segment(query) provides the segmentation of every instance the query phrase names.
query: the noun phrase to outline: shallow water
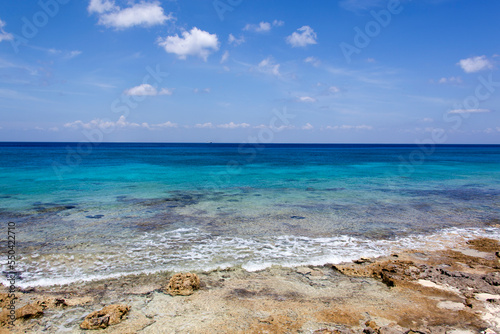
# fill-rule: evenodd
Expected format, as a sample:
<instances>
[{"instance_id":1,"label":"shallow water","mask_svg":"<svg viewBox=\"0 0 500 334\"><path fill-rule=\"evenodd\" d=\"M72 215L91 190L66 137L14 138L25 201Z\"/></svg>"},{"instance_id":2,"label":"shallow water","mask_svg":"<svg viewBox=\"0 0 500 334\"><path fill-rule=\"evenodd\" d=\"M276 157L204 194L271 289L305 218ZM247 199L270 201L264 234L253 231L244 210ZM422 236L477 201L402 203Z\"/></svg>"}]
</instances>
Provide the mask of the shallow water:
<instances>
[{"instance_id":1,"label":"shallow water","mask_svg":"<svg viewBox=\"0 0 500 334\"><path fill-rule=\"evenodd\" d=\"M274 264L316 264L345 261L359 257L385 254L395 247L414 247L434 238L438 247L444 234L449 239L458 234L497 235L498 230L489 226L500 223L500 146L450 146L428 147L388 145L269 145L265 147L213 144L100 144L80 153L76 144L34 144L0 143L0 223L4 225L2 238L5 242L8 221L16 223L18 286L43 285L141 272L202 269L239 265L249 269L258 269Z\"/></svg>"}]
</instances>

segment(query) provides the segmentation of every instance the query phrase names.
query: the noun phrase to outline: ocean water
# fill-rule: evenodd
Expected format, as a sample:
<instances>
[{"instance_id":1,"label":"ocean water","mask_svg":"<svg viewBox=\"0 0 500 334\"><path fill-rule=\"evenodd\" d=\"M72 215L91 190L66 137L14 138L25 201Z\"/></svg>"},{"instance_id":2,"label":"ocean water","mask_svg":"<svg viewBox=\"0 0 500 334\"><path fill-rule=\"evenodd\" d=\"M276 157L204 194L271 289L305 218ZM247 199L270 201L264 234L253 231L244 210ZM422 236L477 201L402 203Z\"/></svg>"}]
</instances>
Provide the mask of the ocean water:
<instances>
[{"instance_id":1,"label":"ocean water","mask_svg":"<svg viewBox=\"0 0 500 334\"><path fill-rule=\"evenodd\" d=\"M500 145L450 145L421 147L414 145L290 145L186 144L105 144L83 146L72 143L0 143L0 225L2 248L6 246L8 221L16 223L17 284L21 287L67 283L143 272L205 270L235 266L255 270L274 265L325 264L351 260L364 256L382 255L398 249L452 245L457 238L483 235L500 238ZM2 261L2 270L6 271L6 261Z\"/></svg>"}]
</instances>

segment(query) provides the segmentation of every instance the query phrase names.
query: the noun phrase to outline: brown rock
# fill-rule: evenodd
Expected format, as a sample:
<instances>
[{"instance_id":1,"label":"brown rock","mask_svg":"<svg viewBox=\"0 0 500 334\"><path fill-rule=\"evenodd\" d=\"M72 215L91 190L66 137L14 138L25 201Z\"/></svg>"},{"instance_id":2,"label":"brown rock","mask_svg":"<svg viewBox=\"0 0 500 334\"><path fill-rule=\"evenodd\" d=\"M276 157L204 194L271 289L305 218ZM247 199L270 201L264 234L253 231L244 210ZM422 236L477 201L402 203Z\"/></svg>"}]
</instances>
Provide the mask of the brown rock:
<instances>
[{"instance_id":1,"label":"brown rock","mask_svg":"<svg viewBox=\"0 0 500 334\"><path fill-rule=\"evenodd\" d=\"M119 323L125 318L127 314L130 309L130 306L122 305L118 305L116 304L107 306L100 310L93 312L86 316L84 320L80 326L83 329L96 329L105 328L111 325Z\"/></svg>"},{"instance_id":2,"label":"brown rock","mask_svg":"<svg viewBox=\"0 0 500 334\"><path fill-rule=\"evenodd\" d=\"M43 308L35 303L36 304L28 304L24 306L17 310L16 311L16 318L19 319L29 319L39 317L43 315Z\"/></svg>"},{"instance_id":3,"label":"brown rock","mask_svg":"<svg viewBox=\"0 0 500 334\"><path fill-rule=\"evenodd\" d=\"M58 298L45 298L47 299L40 300L35 303L36 305L41 306L43 310L47 309L48 308L54 308L64 306L68 306L65 300L66 299Z\"/></svg>"},{"instance_id":4,"label":"brown rock","mask_svg":"<svg viewBox=\"0 0 500 334\"><path fill-rule=\"evenodd\" d=\"M199 289L200 283L199 277L195 274L191 273L176 273L170 280L165 290L169 294L173 296L178 295L186 296L193 294L195 290Z\"/></svg>"},{"instance_id":5,"label":"brown rock","mask_svg":"<svg viewBox=\"0 0 500 334\"><path fill-rule=\"evenodd\" d=\"M10 298L8 296L10 295L7 293L0 293L0 308L2 308L6 306L10 303Z\"/></svg>"}]
</instances>

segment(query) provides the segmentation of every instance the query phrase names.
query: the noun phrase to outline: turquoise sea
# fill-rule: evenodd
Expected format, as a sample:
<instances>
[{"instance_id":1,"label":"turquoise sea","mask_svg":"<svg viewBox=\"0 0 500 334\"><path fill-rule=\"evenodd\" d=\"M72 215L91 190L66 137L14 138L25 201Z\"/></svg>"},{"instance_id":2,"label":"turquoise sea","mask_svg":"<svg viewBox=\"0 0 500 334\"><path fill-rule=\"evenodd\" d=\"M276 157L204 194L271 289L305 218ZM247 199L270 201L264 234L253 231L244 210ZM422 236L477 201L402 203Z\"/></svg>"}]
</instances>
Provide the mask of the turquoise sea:
<instances>
[{"instance_id":1,"label":"turquoise sea","mask_svg":"<svg viewBox=\"0 0 500 334\"><path fill-rule=\"evenodd\" d=\"M2 245L6 246L8 221L16 223L17 284L22 287L57 284L144 272L200 270L237 266L250 270L262 269L272 265L324 264L386 254L396 249L451 246L459 236L486 235L500 240L500 145L459 145L425 146L409 145L185 144L107 143L103 144L53 143L0 143L0 226ZM8 270L2 260L3 271Z\"/></svg>"}]
</instances>

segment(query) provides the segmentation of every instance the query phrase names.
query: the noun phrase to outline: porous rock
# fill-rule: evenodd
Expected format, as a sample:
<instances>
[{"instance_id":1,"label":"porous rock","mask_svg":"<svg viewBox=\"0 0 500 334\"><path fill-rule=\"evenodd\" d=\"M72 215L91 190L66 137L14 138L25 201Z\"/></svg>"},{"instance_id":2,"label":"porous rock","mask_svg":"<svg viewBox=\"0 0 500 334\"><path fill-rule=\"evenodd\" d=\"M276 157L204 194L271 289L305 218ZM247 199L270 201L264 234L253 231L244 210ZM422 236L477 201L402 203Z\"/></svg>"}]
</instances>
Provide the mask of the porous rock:
<instances>
[{"instance_id":1,"label":"porous rock","mask_svg":"<svg viewBox=\"0 0 500 334\"><path fill-rule=\"evenodd\" d=\"M120 323L125 318L131 306L114 304L115 305L109 305L101 309L102 310L95 311L86 316L84 320L80 325L80 328L85 329L103 329L109 326Z\"/></svg>"},{"instance_id":2,"label":"porous rock","mask_svg":"<svg viewBox=\"0 0 500 334\"><path fill-rule=\"evenodd\" d=\"M39 317L43 315L43 307L39 305L35 304L28 304L16 310L16 318L19 319L28 319L35 318Z\"/></svg>"},{"instance_id":3,"label":"porous rock","mask_svg":"<svg viewBox=\"0 0 500 334\"><path fill-rule=\"evenodd\" d=\"M179 295L183 296L187 296L193 294L195 290L198 290L200 286L200 282L199 278L196 274L192 273L176 273L170 280L165 290L169 294L173 296Z\"/></svg>"}]
</instances>

